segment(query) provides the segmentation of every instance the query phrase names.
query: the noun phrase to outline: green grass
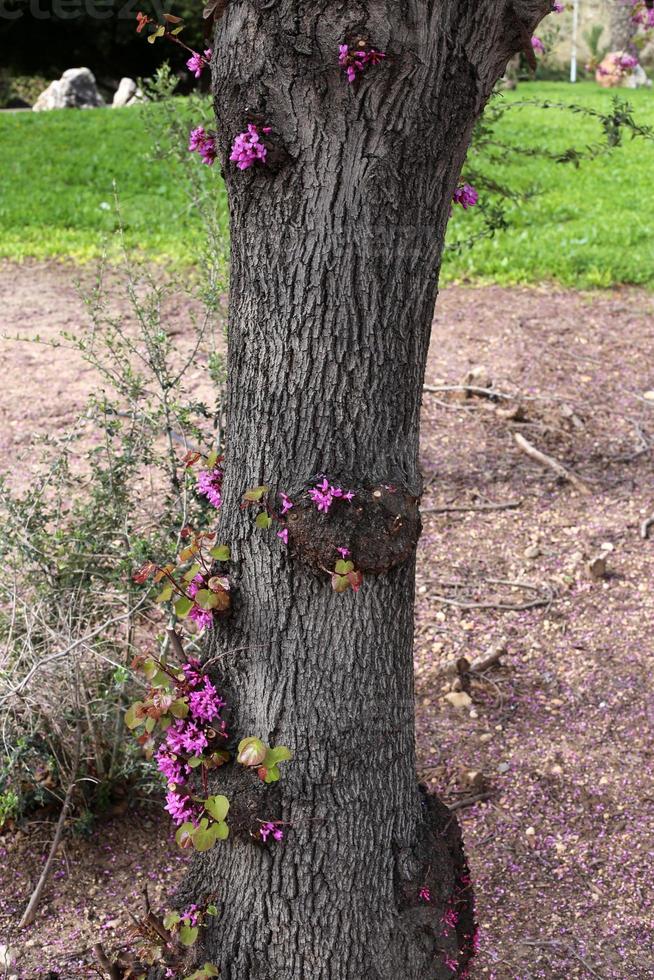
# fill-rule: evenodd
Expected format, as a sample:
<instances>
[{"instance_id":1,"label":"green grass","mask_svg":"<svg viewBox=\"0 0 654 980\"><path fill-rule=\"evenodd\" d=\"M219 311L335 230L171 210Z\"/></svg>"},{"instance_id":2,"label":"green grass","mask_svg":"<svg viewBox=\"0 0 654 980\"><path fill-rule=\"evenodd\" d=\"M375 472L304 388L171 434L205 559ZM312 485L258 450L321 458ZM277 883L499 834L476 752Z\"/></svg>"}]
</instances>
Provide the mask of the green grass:
<instances>
[{"instance_id":1,"label":"green grass","mask_svg":"<svg viewBox=\"0 0 654 980\"><path fill-rule=\"evenodd\" d=\"M112 185L116 182L127 244L152 261L192 264L202 235L200 222L190 212L181 173L173 166L149 159L149 137L143 114L161 111L156 105L116 111L108 109L78 112L0 114L0 257L15 259L67 258L82 261L96 257L116 227ZM520 190L535 193L526 203L508 205L509 229L463 253L447 255L442 279L509 284L552 280L582 288L632 282L654 286L654 215L650 182L654 171L654 143L628 140L611 154L576 168L533 158L512 158L486 173ZM579 116L527 106L508 112L497 134L514 141L556 149L595 142L600 134L597 125ZM612 95L591 84L538 83L524 84L506 99L547 98L609 109ZM622 93L632 103L637 123L654 126L654 91ZM476 227L475 213L456 211L454 232L459 236Z\"/></svg>"},{"instance_id":2,"label":"green grass","mask_svg":"<svg viewBox=\"0 0 654 980\"><path fill-rule=\"evenodd\" d=\"M486 165L480 168L487 175L518 190L536 192L527 202L508 205L509 229L459 254L449 254L442 273L445 281L468 280L506 284L532 283L548 279L581 288L629 283L645 284L654 289L654 216L652 182L654 171L654 142L625 136L623 144L607 155L581 164L580 168L536 158L514 158L491 171ZM598 124L572 113L530 107L516 108L505 115L499 133L504 139L527 146L542 146L558 152L572 146L580 148L598 141L601 131ZM605 111L610 109L612 95L593 84L537 83L520 85L517 91L504 96L510 102L534 98L576 103ZM619 92L632 104L636 123L654 127L654 90ZM454 215L456 237L461 237L465 223L472 216L470 211Z\"/></svg>"}]
</instances>

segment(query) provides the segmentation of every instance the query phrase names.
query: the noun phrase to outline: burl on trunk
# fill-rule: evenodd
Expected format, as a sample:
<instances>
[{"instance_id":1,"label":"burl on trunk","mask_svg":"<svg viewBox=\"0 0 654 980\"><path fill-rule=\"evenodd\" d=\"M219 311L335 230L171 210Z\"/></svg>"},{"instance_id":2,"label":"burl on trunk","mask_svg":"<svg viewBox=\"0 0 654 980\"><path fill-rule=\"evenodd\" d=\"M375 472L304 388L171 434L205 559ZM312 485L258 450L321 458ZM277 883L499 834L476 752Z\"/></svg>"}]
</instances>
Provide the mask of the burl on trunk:
<instances>
[{"instance_id":1,"label":"burl on trunk","mask_svg":"<svg viewBox=\"0 0 654 980\"><path fill-rule=\"evenodd\" d=\"M226 980L421 980L464 975L475 945L472 892L456 819L418 786L415 770L412 644L415 554L421 484L418 456L421 391L446 225L473 125L510 56L528 43L534 25L552 6L542 0L377 0L334 2L231 0L216 29L213 66L219 144L231 207L232 262L229 325L229 418L221 536L232 548L235 595L233 616L215 632L210 653L218 665L218 680L230 703L234 739L250 735L290 746L295 756L272 788L221 769L215 783L232 800L230 840L195 860L182 892L188 900L212 891L221 911L204 950ZM240 504L244 490L263 482L297 500L321 476L355 492L352 502L337 500L327 513L303 508L285 515L288 547L272 531L258 531ZM250 122L270 130L268 160L242 171L228 161L232 141ZM341 545L367 573L360 592L334 593L328 573ZM387 56L349 81L337 58L341 45L373 47ZM246 830L250 819L283 821L285 840L270 846L257 844Z\"/></svg>"}]
</instances>

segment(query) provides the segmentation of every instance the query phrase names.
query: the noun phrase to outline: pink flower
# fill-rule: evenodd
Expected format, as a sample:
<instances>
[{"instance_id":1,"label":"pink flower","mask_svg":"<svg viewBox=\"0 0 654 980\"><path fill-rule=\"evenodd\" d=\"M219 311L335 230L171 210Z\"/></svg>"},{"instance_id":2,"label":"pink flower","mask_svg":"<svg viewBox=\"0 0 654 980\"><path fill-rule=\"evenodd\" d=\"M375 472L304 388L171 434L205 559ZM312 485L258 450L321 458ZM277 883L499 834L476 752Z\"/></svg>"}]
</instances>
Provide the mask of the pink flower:
<instances>
[{"instance_id":1,"label":"pink flower","mask_svg":"<svg viewBox=\"0 0 654 980\"><path fill-rule=\"evenodd\" d=\"M369 65L375 66L379 64L386 58L386 54L373 48L368 49L360 48L350 51L349 45L342 43L339 47L339 64L344 71L350 85L354 82L358 73L363 72L365 68Z\"/></svg>"},{"instance_id":2,"label":"pink flower","mask_svg":"<svg viewBox=\"0 0 654 980\"><path fill-rule=\"evenodd\" d=\"M257 126L249 124L246 131L237 135L233 144L230 160L236 163L240 170L248 169L257 162L265 163L268 151L259 134ZM270 128L265 128L263 133L270 132Z\"/></svg>"},{"instance_id":3,"label":"pink flower","mask_svg":"<svg viewBox=\"0 0 654 980\"><path fill-rule=\"evenodd\" d=\"M552 12L558 14L563 12L565 8L564 4L562 2L558 2L558 0L554 0L552 8Z\"/></svg>"},{"instance_id":4,"label":"pink flower","mask_svg":"<svg viewBox=\"0 0 654 980\"><path fill-rule=\"evenodd\" d=\"M429 887L423 886L419 892L419 899L427 903L431 903L431 893Z\"/></svg>"},{"instance_id":5,"label":"pink flower","mask_svg":"<svg viewBox=\"0 0 654 980\"><path fill-rule=\"evenodd\" d=\"M277 532L277 536L283 541L285 545L288 545L289 535L288 527L281 530L281 531Z\"/></svg>"},{"instance_id":6,"label":"pink flower","mask_svg":"<svg viewBox=\"0 0 654 980\"><path fill-rule=\"evenodd\" d=\"M204 585L204 578L201 574L197 574L189 583L186 590L188 598L194 598Z\"/></svg>"},{"instance_id":7,"label":"pink flower","mask_svg":"<svg viewBox=\"0 0 654 980\"><path fill-rule=\"evenodd\" d=\"M194 927L199 923L199 906L196 904L192 904L180 914L181 919L186 922L189 926Z\"/></svg>"},{"instance_id":8,"label":"pink flower","mask_svg":"<svg viewBox=\"0 0 654 980\"><path fill-rule=\"evenodd\" d=\"M203 127L198 127L190 132L188 148L190 152L198 152L205 164L212 165L215 161L217 154L215 142L215 138L207 134Z\"/></svg>"},{"instance_id":9,"label":"pink flower","mask_svg":"<svg viewBox=\"0 0 654 980\"><path fill-rule=\"evenodd\" d=\"M191 687L196 687L203 682L204 678L202 671L200 661L193 659L183 665L182 670L185 675L186 681ZM198 579L202 581L202 576L198 575L193 581L195 582Z\"/></svg>"},{"instance_id":10,"label":"pink flower","mask_svg":"<svg viewBox=\"0 0 654 980\"><path fill-rule=\"evenodd\" d=\"M200 630L211 628L214 622L212 611L202 609L199 605L194 605L188 613L188 618L195 622Z\"/></svg>"},{"instance_id":11,"label":"pink flower","mask_svg":"<svg viewBox=\"0 0 654 980\"><path fill-rule=\"evenodd\" d=\"M281 827L276 826L276 824L272 822L264 822L260 828L259 832L262 840L265 842L271 834L274 839L278 841L283 840L283 831Z\"/></svg>"},{"instance_id":12,"label":"pink flower","mask_svg":"<svg viewBox=\"0 0 654 980\"><path fill-rule=\"evenodd\" d=\"M194 820L196 815L191 798L187 795L183 795L171 789L166 796L166 804L165 808L171 815L174 822L178 825Z\"/></svg>"},{"instance_id":13,"label":"pink flower","mask_svg":"<svg viewBox=\"0 0 654 980\"><path fill-rule=\"evenodd\" d=\"M216 467L209 471L199 471L197 478L196 490L200 494L206 496L210 503L218 510L222 504L222 485L224 474L222 469Z\"/></svg>"},{"instance_id":14,"label":"pink flower","mask_svg":"<svg viewBox=\"0 0 654 980\"><path fill-rule=\"evenodd\" d=\"M636 67L639 63L637 58L631 55L622 55L618 60L618 67L625 71L628 71Z\"/></svg>"},{"instance_id":15,"label":"pink flower","mask_svg":"<svg viewBox=\"0 0 654 980\"><path fill-rule=\"evenodd\" d=\"M169 752L166 745L163 742L156 755L157 767L162 774L166 777L167 782L180 785L186 782L190 771L187 766L174 755Z\"/></svg>"},{"instance_id":16,"label":"pink flower","mask_svg":"<svg viewBox=\"0 0 654 980\"><path fill-rule=\"evenodd\" d=\"M325 477L322 482L315 487L309 490L309 495L319 511L328 512L332 503L333 497L332 489L328 481Z\"/></svg>"},{"instance_id":17,"label":"pink flower","mask_svg":"<svg viewBox=\"0 0 654 980\"><path fill-rule=\"evenodd\" d=\"M455 973L458 969L458 960L446 954L444 961L446 967Z\"/></svg>"},{"instance_id":18,"label":"pink flower","mask_svg":"<svg viewBox=\"0 0 654 980\"><path fill-rule=\"evenodd\" d=\"M209 722L216 718L220 714L220 710L225 706L225 702L220 698L214 686L208 678L205 678L204 686L201 690L192 692L189 696L189 706L191 714L198 719Z\"/></svg>"},{"instance_id":19,"label":"pink flower","mask_svg":"<svg viewBox=\"0 0 654 980\"><path fill-rule=\"evenodd\" d=\"M350 551L348 548L342 547L343 548L338 548L336 549L343 559L344 560L350 556Z\"/></svg>"},{"instance_id":20,"label":"pink flower","mask_svg":"<svg viewBox=\"0 0 654 980\"><path fill-rule=\"evenodd\" d=\"M533 36L531 39L532 48L539 53L544 54L545 48L543 42L537 36Z\"/></svg>"},{"instance_id":21,"label":"pink flower","mask_svg":"<svg viewBox=\"0 0 654 980\"><path fill-rule=\"evenodd\" d=\"M285 493L281 492L279 495L282 501L282 507L280 512L281 516L285 515L289 510L293 508L294 504L290 499Z\"/></svg>"},{"instance_id":22,"label":"pink flower","mask_svg":"<svg viewBox=\"0 0 654 980\"><path fill-rule=\"evenodd\" d=\"M478 193L474 187L467 183L465 183L456 189L453 196L453 199L456 204L460 204L465 211L469 207L475 206L478 202L479 197Z\"/></svg>"},{"instance_id":23,"label":"pink flower","mask_svg":"<svg viewBox=\"0 0 654 980\"><path fill-rule=\"evenodd\" d=\"M186 63L187 68L193 73L196 79L200 77L205 66L209 66L212 55L211 49L205 49L203 56L197 52L194 52L191 58Z\"/></svg>"},{"instance_id":24,"label":"pink flower","mask_svg":"<svg viewBox=\"0 0 654 980\"><path fill-rule=\"evenodd\" d=\"M455 910L450 908L451 909L447 909L443 916L443 923L447 930L455 928L457 924L459 919L459 915Z\"/></svg>"}]
</instances>

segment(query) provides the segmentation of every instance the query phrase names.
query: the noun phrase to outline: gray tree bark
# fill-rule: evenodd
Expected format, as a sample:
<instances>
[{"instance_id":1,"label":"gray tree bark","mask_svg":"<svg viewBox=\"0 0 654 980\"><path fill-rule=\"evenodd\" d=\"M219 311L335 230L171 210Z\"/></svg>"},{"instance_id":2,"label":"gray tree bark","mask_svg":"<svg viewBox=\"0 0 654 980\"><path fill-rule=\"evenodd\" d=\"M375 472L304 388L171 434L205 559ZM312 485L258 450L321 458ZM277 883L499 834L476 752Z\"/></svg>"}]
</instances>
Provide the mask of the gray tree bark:
<instances>
[{"instance_id":1,"label":"gray tree bark","mask_svg":"<svg viewBox=\"0 0 654 980\"><path fill-rule=\"evenodd\" d=\"M421 980L464 975L472 953L474 922L472 896L458 826L445 807L419 789L415 772L412 644L414 583L414 553L382 574L367 576L360 593L333 594L327 574L315 567L315 552L349 528L333 513L308 518L299 530L289 521L289 549L273 535L254 530L252 515L239 507L244 490L261 483L297 496L313 475L324 473L367 500L375 489L409 509L422 492L418 456L421 392L443 244L452 199L474 124L509 57L524 46L550 2L485 0L377 0L334 2L231 0L216 30L213 71L219 139L231 209L232 263L229 326L229 411L226 482L219 538L232 545L235 606L231 619L217 630L210 655L220 658L217 680L231 704L234 741L252 734L294 750L280 783L267 787L236 766L219 770L214 788L232 799L230 840L195 860L179 898L186 901L213 892L221 909L201 957L215 962L225 980ZM256 116L274 128L271 137L288 155L280 166L239 171L227 161L232 140ZM349 86L337 62L339 44L362 37L389 57ZM249 832L258 820L284 820L285 841L259 847ZM385 548L377 526L361 531L373 554ZM431 892L431 903L419 900L422 886ZM453 909L456 926L442 920Z\"/></svg>"},{"instance_id":2,"label":"gray tree bark","mask_svg":"<svg viewBox=\"0 0 654 980\"><path fill-rule=\"evenodd\" d=\"M633 47L633 41L638 29L633 19L633 5L627 0L612 0L610 15L610 51L630 51Z\"/></svg>"}]
</instances>

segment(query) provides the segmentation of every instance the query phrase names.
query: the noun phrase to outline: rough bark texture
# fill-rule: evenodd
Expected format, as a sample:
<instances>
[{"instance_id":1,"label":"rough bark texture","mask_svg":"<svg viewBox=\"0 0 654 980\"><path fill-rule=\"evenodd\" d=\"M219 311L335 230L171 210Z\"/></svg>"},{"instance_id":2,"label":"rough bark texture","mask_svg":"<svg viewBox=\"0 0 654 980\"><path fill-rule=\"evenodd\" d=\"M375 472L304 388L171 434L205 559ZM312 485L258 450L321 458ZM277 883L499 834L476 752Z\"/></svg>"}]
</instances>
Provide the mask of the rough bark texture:
<instances>
[{"instance_id":1,"label":"rough bark texture","mask_svg":"<svg viewBox=\"0 0 654 980\"><path fill-rule=\"evenodd\" d=\"M332 531L329 514L312 523L300 517L288 551L272 532L260 532L238 504L245 489L264 482L293 495L319 472L369 500L373 488L391 485L401 497L407 521L421 490L418 455L421 391L441 253L452 198L473 126L495 82L550 4L534 0L505 5L497 0L382 0L326 2L231 0L216 35L214 62L215 103L232 217L232 272L229 329L229 424L225 497L220 536L232 546L236 602L231 619L219 629L212 655L220 657L219 681L232 706L234 738L256 735L295 752L277 787L265 787L251 774L224 767L215 784L233 800L232 837L195 862L180 900L213 890L222 911L203 952L218 965L225 980L422 980L463 975L471 953L474 926L471 895L458 827L446 808L423 793L415 778L412 668L414 541L366 578L360 594L334 595L321 564L347 526ZM241 172L226 162L233 137L256 117L271 126L286 162ZM338 44L363 38L390 56L349 86L337 63ZM258 846L249 832L266 819L285 821L285 842ZM361 539L385 532L362 512ZM455 928L442 920L449 909L459 917ZM423 885L431 890L430 904L418 898Z\"/></svg>"},{"instance_id":2,"label":"rough bark texture","mask_svg":"<svg viewBox=\"0 0 654 980\"><path fill-rule=\"evenodd\" d=\"M633 41L638 29L633 19L633 5L627 0L613 0L611 8L610 31L610 51L630 51L633 47Z\"/></svg>"}]
</instances>

